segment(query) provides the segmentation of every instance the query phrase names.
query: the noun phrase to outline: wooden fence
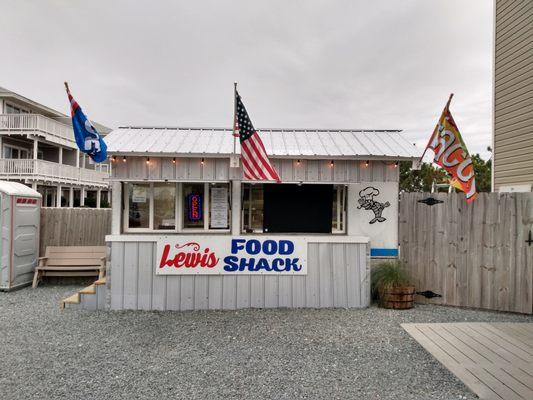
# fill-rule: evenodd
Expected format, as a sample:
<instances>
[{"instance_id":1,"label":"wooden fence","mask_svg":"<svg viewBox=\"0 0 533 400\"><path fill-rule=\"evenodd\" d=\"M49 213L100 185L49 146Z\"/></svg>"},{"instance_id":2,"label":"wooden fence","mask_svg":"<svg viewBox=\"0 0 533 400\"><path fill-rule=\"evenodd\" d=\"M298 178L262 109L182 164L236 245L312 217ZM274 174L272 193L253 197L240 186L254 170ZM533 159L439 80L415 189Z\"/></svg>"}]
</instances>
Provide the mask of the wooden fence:
<instances>
[{"instance_id":1,"label":"wooden fence","mask_svg":"<svg viewBox=\"0 0 533 400\"><path fill-rule=\"evenodd\" d=\"M105 235L110 234L111 228L111 209L58 208L42 208L41 213L40 248L40 255L44 255L46 246L105 245Z\"/></svg>"},{"instance_id":2,"label":"wooden fence","mask_svg":"<svg viewBox=\"0 0 533 400\"><path fill-rule=\"evenodd\" d=\"M464 195L459 193L444 194L406 193L400 196L399 234L401 259L406 262L419 291L430 290L444 297L431 301L444 304L532 314L533 310L533 243L530 234L533 229L533 193L481 193L473 203L467 205ZM418 202L429 197L433 197L444 202L431 206Z\"/></svg>"}]
</instances>

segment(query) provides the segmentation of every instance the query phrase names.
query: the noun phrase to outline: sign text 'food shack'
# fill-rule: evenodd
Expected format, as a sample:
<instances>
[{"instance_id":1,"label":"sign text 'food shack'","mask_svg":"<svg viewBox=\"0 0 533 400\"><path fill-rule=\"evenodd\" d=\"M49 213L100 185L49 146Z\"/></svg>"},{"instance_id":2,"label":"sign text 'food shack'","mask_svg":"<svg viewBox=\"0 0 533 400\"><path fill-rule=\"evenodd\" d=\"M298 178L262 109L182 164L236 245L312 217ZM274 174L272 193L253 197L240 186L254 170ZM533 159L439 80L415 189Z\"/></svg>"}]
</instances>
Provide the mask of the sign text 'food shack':
<instances>
[{"instance_id":1,"label":"sign text 'food shack'","mask_svg":"<svg viewBox=\"0 0 533 400\"><path fill-rule=\"evenodd\" d=\"M174 237L162 237L157 244L157 257L156 274L163 275L217 274L221 275L234 274L274 274L303 275L307 274L307 242L305 238L289 237L234 237L222 236L218 237L208 236L176 236Z\"/></svg>"}]
</instances>

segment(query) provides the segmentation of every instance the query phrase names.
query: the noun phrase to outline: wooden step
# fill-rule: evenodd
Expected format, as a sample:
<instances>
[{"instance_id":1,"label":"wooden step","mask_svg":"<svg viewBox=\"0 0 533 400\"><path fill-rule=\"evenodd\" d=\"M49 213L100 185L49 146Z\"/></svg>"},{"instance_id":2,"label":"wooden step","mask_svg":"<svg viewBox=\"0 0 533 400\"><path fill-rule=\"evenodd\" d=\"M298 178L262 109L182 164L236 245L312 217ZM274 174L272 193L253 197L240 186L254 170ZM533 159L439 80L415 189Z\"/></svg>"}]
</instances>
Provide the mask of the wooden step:
<instances>
[{"instance_id":1,"label":"wooden step","mask_svg":"<svg viewBox=\"0 0 533 400\"><path fill-rule=\"evenodd\" d=\"M105 277L98 279L95 283L94 281L94 285L105 285L106 283L106 277Z\"/></svg>"},{"instance_id":2,"label":"wooden step","mask_svg":"<svg viewBox=\"0 0 533 400\"><path fill-rule=\"evenodd\" d=\"M93 284L89 286L84 288L77 293L81 294L96 294L96 289L95 284Z\"/></svg>"},{"instance_id":3,"label":"wooden step","mask_svg":"<svg viewBox=\"0 0 533 400\"><path fill-rule=\"evenodd\" d=\"M80 294L78 293L76 293L62 300L60 304L60 308L63 309L64 309L66 304L79 304L80 302Z\"/></svg>"},{"instance_id":4,"label":"wooden step","mask_svg":"<svg viewBox=\"0 0 533 400\"><path fill-rule=\"evenodd\" d=\"M79 305L80 303L83 310L89 304L97 304L98 299L90 297L82 299L82 295L89 296L97 296L97 287L102 286L106 284L106 277L99 279L92 284L80 290L76 293L62 300L60 304L60 308L64 309L66 304L74 304ZM105 290L105 287L103 287L99 290ZM83 305L81 303L83 299Z\"/></svg>"}]
</instances>

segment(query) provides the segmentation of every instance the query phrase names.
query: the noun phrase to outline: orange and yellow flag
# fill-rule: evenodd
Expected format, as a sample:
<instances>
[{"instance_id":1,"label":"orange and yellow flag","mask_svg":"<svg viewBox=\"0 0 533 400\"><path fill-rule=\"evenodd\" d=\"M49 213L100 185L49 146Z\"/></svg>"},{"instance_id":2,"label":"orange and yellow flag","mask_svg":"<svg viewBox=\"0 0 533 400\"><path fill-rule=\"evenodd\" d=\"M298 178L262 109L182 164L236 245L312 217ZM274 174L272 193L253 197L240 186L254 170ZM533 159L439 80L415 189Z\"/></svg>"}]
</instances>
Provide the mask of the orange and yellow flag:
<instances>
[{"instance_id":1,"label":"orange and yellow flag","mask_svg":"<svg viewBox=\"0 0 533 400\"><path fill-rule=\"evenodd\" d=\"M433 162L445 169L452 176L450 184L460 190L466 193L466 197L468 204L477 197L473 164L470 156L456 124L449 109L452 94L446 105L429 141L426 149L432 149L435 155Z\"/></svg>"}]
</instances>

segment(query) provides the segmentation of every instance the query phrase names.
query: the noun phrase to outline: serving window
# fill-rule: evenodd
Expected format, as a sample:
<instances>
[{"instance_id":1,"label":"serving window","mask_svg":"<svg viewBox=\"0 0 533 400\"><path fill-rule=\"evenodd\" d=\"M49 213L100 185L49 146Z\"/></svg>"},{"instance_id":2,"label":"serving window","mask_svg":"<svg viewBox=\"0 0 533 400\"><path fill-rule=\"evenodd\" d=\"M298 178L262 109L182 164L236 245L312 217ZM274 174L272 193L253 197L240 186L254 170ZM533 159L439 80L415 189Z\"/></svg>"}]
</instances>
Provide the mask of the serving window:
<instances>
[{"instance_id":1,"label":"serving window","mask_svg":"<svg viewBox=\"0 0 533 400\"><path fill-rule=\"evenodd\" d=\"M268 233L346 233L346 187L342 185L314 184L283 184L279 185L271 184L243 184L242 219L242 231L249 233L261 232Z\"/></svg>"},{"instance_id":2,"label":"serving window","mask_svg":"<svg viewBox=\"0 0 533 400\"><path fill-rule=\"evenodd\" d=\"M124 232L135 232L166 231L170 232L211 231L226 231L230 229L230 196L229 183L176 183L157 182L153 183L126 183L124 193L125 197L124 206Z\"/></svg>"}]
</instances>

